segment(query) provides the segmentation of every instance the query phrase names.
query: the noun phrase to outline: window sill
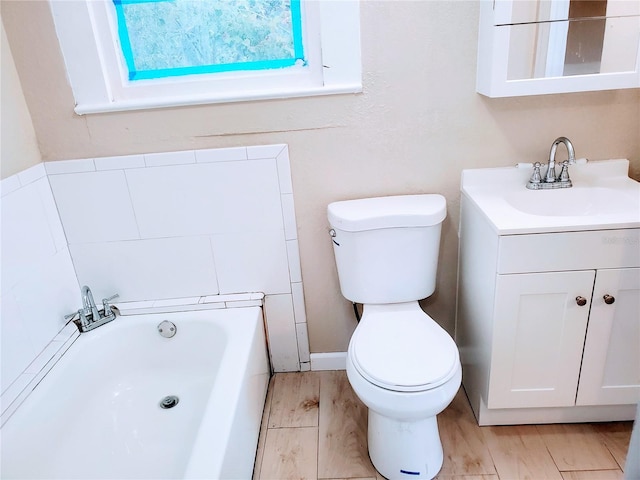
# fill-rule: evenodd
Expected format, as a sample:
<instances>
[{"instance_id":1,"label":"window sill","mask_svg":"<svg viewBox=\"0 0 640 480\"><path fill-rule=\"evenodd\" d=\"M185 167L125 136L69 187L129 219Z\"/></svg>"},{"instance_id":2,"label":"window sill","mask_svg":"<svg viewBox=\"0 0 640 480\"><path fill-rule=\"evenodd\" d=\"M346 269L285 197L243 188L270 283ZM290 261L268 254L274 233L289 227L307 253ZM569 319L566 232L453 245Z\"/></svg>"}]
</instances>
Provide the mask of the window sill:
<instances>
[{"instance_id":1,"label":"window sill","mask_svg":"<svg viewBox=\"0 0 640 480\"><path fill-rule=\"evenodd\" d=\"M248 92L244 91L232 92L222 95L218 94L191 96L168 96L160 98L151 98L120 100L116 102L77 105L74 110L76 114L80 115L124 111L165 108L212 104L281 99L339 94L349 94L362 93L362 83L345 83L321 87L305 87L294 89L289 88L278 91L258 91Z\"/></svg>"}]
</instances>

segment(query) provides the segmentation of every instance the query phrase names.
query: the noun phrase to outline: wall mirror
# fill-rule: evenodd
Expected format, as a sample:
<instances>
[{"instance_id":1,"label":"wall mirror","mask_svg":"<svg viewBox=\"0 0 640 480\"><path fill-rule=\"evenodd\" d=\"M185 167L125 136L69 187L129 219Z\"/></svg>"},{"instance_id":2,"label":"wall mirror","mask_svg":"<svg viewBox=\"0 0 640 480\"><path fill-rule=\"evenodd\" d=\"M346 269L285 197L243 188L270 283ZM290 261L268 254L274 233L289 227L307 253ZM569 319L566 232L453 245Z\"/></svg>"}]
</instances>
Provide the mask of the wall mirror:
<instances>
[{"instance_id":1,"label":"wall mirror","mask_svg":"<svg viewBox=\"0 0 640 480\"><path fill-rule=\"evenodd\" d=\"M640 88L640 2L624 0L481 0L479 39L477 91L490 97L500 97L628 88Z\"/></svg>"}]
</instances>

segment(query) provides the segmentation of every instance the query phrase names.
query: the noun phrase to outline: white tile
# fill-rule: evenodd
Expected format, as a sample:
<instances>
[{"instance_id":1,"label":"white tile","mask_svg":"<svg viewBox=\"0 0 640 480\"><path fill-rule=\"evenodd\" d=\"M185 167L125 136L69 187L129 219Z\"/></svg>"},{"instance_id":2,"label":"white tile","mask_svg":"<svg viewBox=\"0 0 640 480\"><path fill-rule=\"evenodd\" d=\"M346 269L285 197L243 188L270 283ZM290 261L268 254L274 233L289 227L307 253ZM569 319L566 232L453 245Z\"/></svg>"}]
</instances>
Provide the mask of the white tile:
<instances>
[{"instance_id":1,"label":"white tile","mask_svg":"<svg viewBox=\"0 0 640 480\"><path fill-rule=\"evenodd\" d=\"M153 307L179 306L193 305L198 304L201 297L187 297L167 299L157 300L153 302Z\"/></svg>"},{"instance_id":2,"label":"white tile","mask_svg":"<svg viewBox=\"0 0 640 480\"><path fill-rule=\"evenodd\" d=\"M283 222L274 161L255 161L226 162L129 170L126 173L137 220L142 238L208 234L231 232L246 232L282 228Z\"/></svg>"},{"instance_id":3,"label":"white tile","mask_svg":"<svg viewBox=\"0 0 640 480\"><path fill-rule=\"evenodd\" d=\"M126 156L122 156L102 157L94 159L97 171L104 170L127 169L132 168L145 168L145 160L144 155L128 155Z\"/></svg>"},{"instance_id":4,"label":"white tile","mask_svg":"<svg viewBox=\"0 0 640 480\"><path fill-rule=\"evenodd\" d=\"M206 304L213 303L218 303L224 306L225 302L226 295L207 295L209 296L204 296L200 298L200 303L208 303Z\"/></svg>"},{"instance_id":5,"label":"white tile","mask_svg":"<svg viewBox=\"0 0 640 480\"><path fill-rule=\"evenodd\" d=\"M38 274L31 278L23 280L14 287L14 294L22 317L28 320L25 326L34 349L38 353L43 350L67 323L64 316L77 310L81 305L80 289L75 275L75 271L68 251L65 249L41 264L38 269Z\"/></svg>"},{"instance_id":6,"label":"white tile","mask_svg":"<svg viewBox=\"0 0 640 480\"><path fill-rule=\"evenodd\" d=\"M218 293L215 267L208 237L184 237L147 240L70 245L70 248L80 283L89 285L94 292L94 297L101 298L118 293L120 302L199 296Z\"/></svg>"},{"instance_id":7,"label":"white tile","mask_svg":"<svg viewBox=\"0 0 640 480\"><path fill-rule=\"evenodd\" d=\"M72 322L68 322L53 340L56 341L66 342L70 338L77 332L77 328Z\"/></svg>"},{"instance_id":8,"label":"white tile","mask_svg":"<svg viewBox=\"0 0 640 480\"><path fill-rule=\"evenodd\" d=\"M215 177L214 187L218 196L219 222L219 230L214 233L231 232L254 232L263 230L282 229L283 225L281 201L278 185L277 171L274 160L258 160L242 162L228 162L213 164L216 168L214 172Z\"/></svg>"},{"instance_id":9,"label":"white tile","mask_svg":"<svg viewBox=\"0 0 640 480\"><path fill-rule=\"evenodd\" d=\"M308 362L301 362L300 365L300 370L301 372L310 371L311 369L311 365L310 361Z\"/></svg>"},{"instance_id":10,"label":"white tile","mask_svg":"<svg viewBox=\"0 0 640 480\"><path fill-rule=\"evenodd\" d=\"M29 374L38 374L53 357L58 353L62 346L64 342L58 341L53 341L48 344L45 347L38 355L30 365L26 368L24 373Z\"/></svg>"},{"instance_id":11,"label":"white tile","mask_svg":"<svg viewBox=\"0 0 640 480\"><path fill-rule=\"evenodd\" d=\"M311 370L315 371L330 370L346 370L346 364L347 352L330 352L326 353L310 353Z\"/></svg>"},{"instance_id":12,"label":"white tile","mask_svg":"<svg viewBox=\"0 0 640 480\"><path fill-rule=\"evenodd\" d=\"M303 283L291 283L294 312L294 314L296 323L306 323L306 313L303 288Z\"/></svg>"},{"instance_id":13,"label":"white tile","mask_svg":"<svg viewBox=\"0 0 640 480\"><path fill-rule=\"evenodd\" d=\"M28 319L25 320L22 316L18 305L12 293L8 292L3 295L0 299L1 314L0 331L0 391L5 391L18 377L31 362L35 357L37 353L30 343L27 329L25 324Z\"/></svg>"},{"instance_id":14,"label":"white tile","mask_svg":"<svg viewBox=\"0 0 640 480\"><path fill-rule=\"evenodd\" d=\"M299 371L299 364L296 329L293 314L291 295L267 295L265 298L265 308L264 308L267 324L267 328L269 347L269 351L274 372Z\"/></svg>"},{"instance_id":15,"label":"white tile","mask_svg":"<svg viewBox=\"0 0 640 480\"><path fill-rule=\"evenodd\" d=\"M30 275L33 270L38 268L40 263L53 256L56 251L56 246L49 227L47 214L39 194L38 181L21 188L3 197L1 204L1 221L2 225L1 234L2 270L2 291L4 292L25 277ZM46 178L40 181L46 182Z\"/></svg>"},{"instance_id":16,"label":"white tile","mask_svg":"<svg viewBox=\"0 0 640 480\"><path fill-rule=\"evenodd\" d=\"M65 234L49 182L48 178L42 178L35 183L45 214L50 232L52 238L57 252L59 252L67 248L67 242Z\"/></svg>"},{"instance_id":17,"label":"white tile","mask_svg":"<svg viewBox=\"0 0 640 480\"><path fill-rule=\"evenodd\" d=\"M297 239L297 228L295 215L294 200L292 194L286 194L281 196L283 218L285 234L285 238L288 240Z\"/></svg>"},{"instance_id":18,"label":"white tile","mask_svg":"<svg viewBox=\"0 0 640 480\"><path fill-rule=\"evenodd\" d=\"M13 175L0 181L0 188L1 196L3 197L21 188L21 185L17 175Z\"/></svg>"},{"instance_id":19,"label":"white tile","mask_svg":"<svg viewBox=\"0 0 640 480\"><path fill-rule=\"evenodd\" d=\"M219 308L216 304L191 304L187 305L175 305L155 306L147 313L161 313L184 312L191 311L210 310L220 308L224 308L224 306L220 304Z\"/></svg>"},{"instance_id":20,"label":"white tile","mask_svg":"<svg viewBox=\"0 0 640 480\"><path fill-rule=\"evenodd\" d=\"M230 161L247 160L247 151L246 147L237 147L233 148L227 148L203 150L195 150L196 160L198 163L219 162Z\"/></svg>"},{"instance_id":21,"label":"white tile","mask_svg":"<svg viewBox=\"0 0 640 480\"><path fill-rule=\"evenodd\" d=\"M50 175L65 174L87 172L95 171L95 165L93 159L81 159L77 160L49 161L44 163L46 172Z\"/></svg>"},{"instance_id":22,"label":"white tile","mask_svg":"<svg viewBox=\"0 0 640 480\"><path fill-rule=\"evenodd\" d=\"M33 380L35 376L34 374L22 374L5 390L4 390L0 399L0 410L3 415L3 420L5 420L4 416L8 409L23 393Z\"/></svg>"},{"instance_id":23,"label":"white tile","mask_svg":"<svg viewBox=\"0 0 640 480\"><path fill-rule=\"evenodd\" d=\"M122 302L118 301L113 304L121 315L127 315L131 312L136 312L139 310L147 310L153 307L154 300L148 300L146 301L142 301Z\"/></svg>"},{"instance_id":24,"label":"white tile","mask_svg":"<svg viewBox=\"0 0 640 480\"><path fill-rule=\"evenodd\" d=\"M258 300L246 300L244 301L233 301L225 302L225 303L226 308L230 308L251 307L258 307L262 306L262 302Z\"/></svg>"},{"instance_id":25,"label":"white tile","mask_svg":"<svg viewBox=\"0 0 640 480\"><path fill-rule=\"evenodd\" d=\"M309 344L308 340L307 323L295 323L296 332L299 358L301 362L309 362L310 360Z\"/></svg>"},{"instance_id":26,"label":"white tile","mask_svg":"<svg viewBox=\"0 0 640 480\"><path fill-rule=\"evenodd\" d=\"M149 154L144 155L146 166L151 167L190 164L195 163L196 159L194 151L182 151L178 152L168 152Z\"/></svg>"},{"instance_id":27,"label":"white tile","mask_svg":"<svg viewBox=\"0 0 640 480\"><path fill-rule=\"evenodd\" d=\"M25 186L46 176L46 172L43 163L40 163L17 174L21 185Z\"/></svg>"},{"instance_id":28,"label":"white tile","mask_svg":"<svg viewBox=\"0 0 640 480\"><path fill-rule=\"evenodd\" d=\"M286 245L290 279L291 282L302 282L302 277L299 255L298 240L287 240Z\"/></svg>"},{"instance_id":29,"label":"white tile","mask_svg":"<svg viewBox=\"0 0 640 480\"><path fill-rule=\"evenodd\" d=\"M203 303L210 301L227 302L240 301L253 300L252 294L248 293L242 293L238 294L224 294L215 296L211 296L203 297Z\"/></svg>"},{"instance_id":30,"label":"white tile","mask_svg":"<svg viewBox=\"0 0 640 480\"><path fill-rule=\"evenodd\" d=\"M263 292L267 294L290 293L290 286L286 247L282 231L265 231L256 233L216 235L212 236L212 242L219 285L221 294L248 292Z\"/></svg>"},{"instance_id":31,"label":"white tile","mask_svg":"<svg viewBox=\"0 0 640 480\"><path fill-rule=\"evenodd\" d=\"M254 146L247 147L247 151L248 159L275 159L278 155L287 146L284 144L278 144L274 145L270 145Z\"/></svg>"},{"instance_id":32,"label":"white tile","mask_svg":"<svg viewBox=\"0 0 640 480\"><path fill-rule=\"evenodd\" d=\"M126 171L127 180L130 188L132 201L142 238L155 238L173 236L197 235L211 233L216 227L216 218L223 205L213 188L214 176L212 165L194 165L174 166L130 170Z\"/></svg>"},{"instance_id":33,"label":"white tile","mask_svg":"<svg viewBox=\"0 0 640 480\"><path fill-rule=\"evenodd\" d=\"M276 159L278 172L280 189L282 194L289 194L293 193L292 182L288 149L286 146L278 155Z\"/></svg>"},{"instance_id":34,"label":"white tile","mask_svg":"<svg viewBox=\"0 0 640 480\"><path fill-rule=\"evenodd\" d=\"M116 170L87 173L80 173L50 176L49 179L69 245L70 244L88 242L110 241L134 239L138 238L138 231L129 195L129 191L123 170Z\"/></svg>"}]
</instances>

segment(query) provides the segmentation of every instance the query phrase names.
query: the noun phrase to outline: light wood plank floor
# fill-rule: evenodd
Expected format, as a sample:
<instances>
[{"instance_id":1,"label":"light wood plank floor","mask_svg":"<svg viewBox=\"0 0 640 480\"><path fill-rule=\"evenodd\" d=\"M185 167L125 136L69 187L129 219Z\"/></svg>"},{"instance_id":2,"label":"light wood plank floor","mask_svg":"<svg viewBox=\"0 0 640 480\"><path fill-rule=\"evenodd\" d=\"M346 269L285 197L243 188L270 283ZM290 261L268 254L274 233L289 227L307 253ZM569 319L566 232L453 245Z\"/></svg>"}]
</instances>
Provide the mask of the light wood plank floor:
<instances>
[{"instance_id":1,"label":"light wood plank floor","mask_svg":"<svg viewBox=\"0 0 640 480\"><path fill-rule=\"evenodd\" d=\"M584 424L478 427L462 388L452 403L438 418L445 456L442 469L436 478L456 480L507 480L518 479L597 480L622 479L625 459L631 434L632 422ZM322 372L282 373L272 376L265 407L254 472L254 480L305 479L347 479L382 480L370 462L367 451L367 410L353 392L343 370Z\"/></svg>"}]
</instances>

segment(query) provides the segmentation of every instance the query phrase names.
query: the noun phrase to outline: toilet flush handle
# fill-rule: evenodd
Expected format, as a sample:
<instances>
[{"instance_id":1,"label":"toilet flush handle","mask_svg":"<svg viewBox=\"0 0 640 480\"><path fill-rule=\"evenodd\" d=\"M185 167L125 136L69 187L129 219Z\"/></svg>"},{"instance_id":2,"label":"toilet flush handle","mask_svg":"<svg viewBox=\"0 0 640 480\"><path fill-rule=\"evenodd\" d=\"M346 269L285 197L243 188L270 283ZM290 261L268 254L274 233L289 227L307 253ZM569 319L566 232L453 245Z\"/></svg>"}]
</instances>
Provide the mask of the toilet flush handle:
<instances>
[{"instance_id":1,"label":"toilet flush handle","mask_svg":"<svg viewBox=\"0 0 640 480\"><path fill-rule=\"evenodd\" d=\"M329 232L330 237L332 237L332 240L335 245L340 246L340 245L335 239L335 238L337 235L336 231L334 229L330 229Z\"/></svg>"}]
</instances>

